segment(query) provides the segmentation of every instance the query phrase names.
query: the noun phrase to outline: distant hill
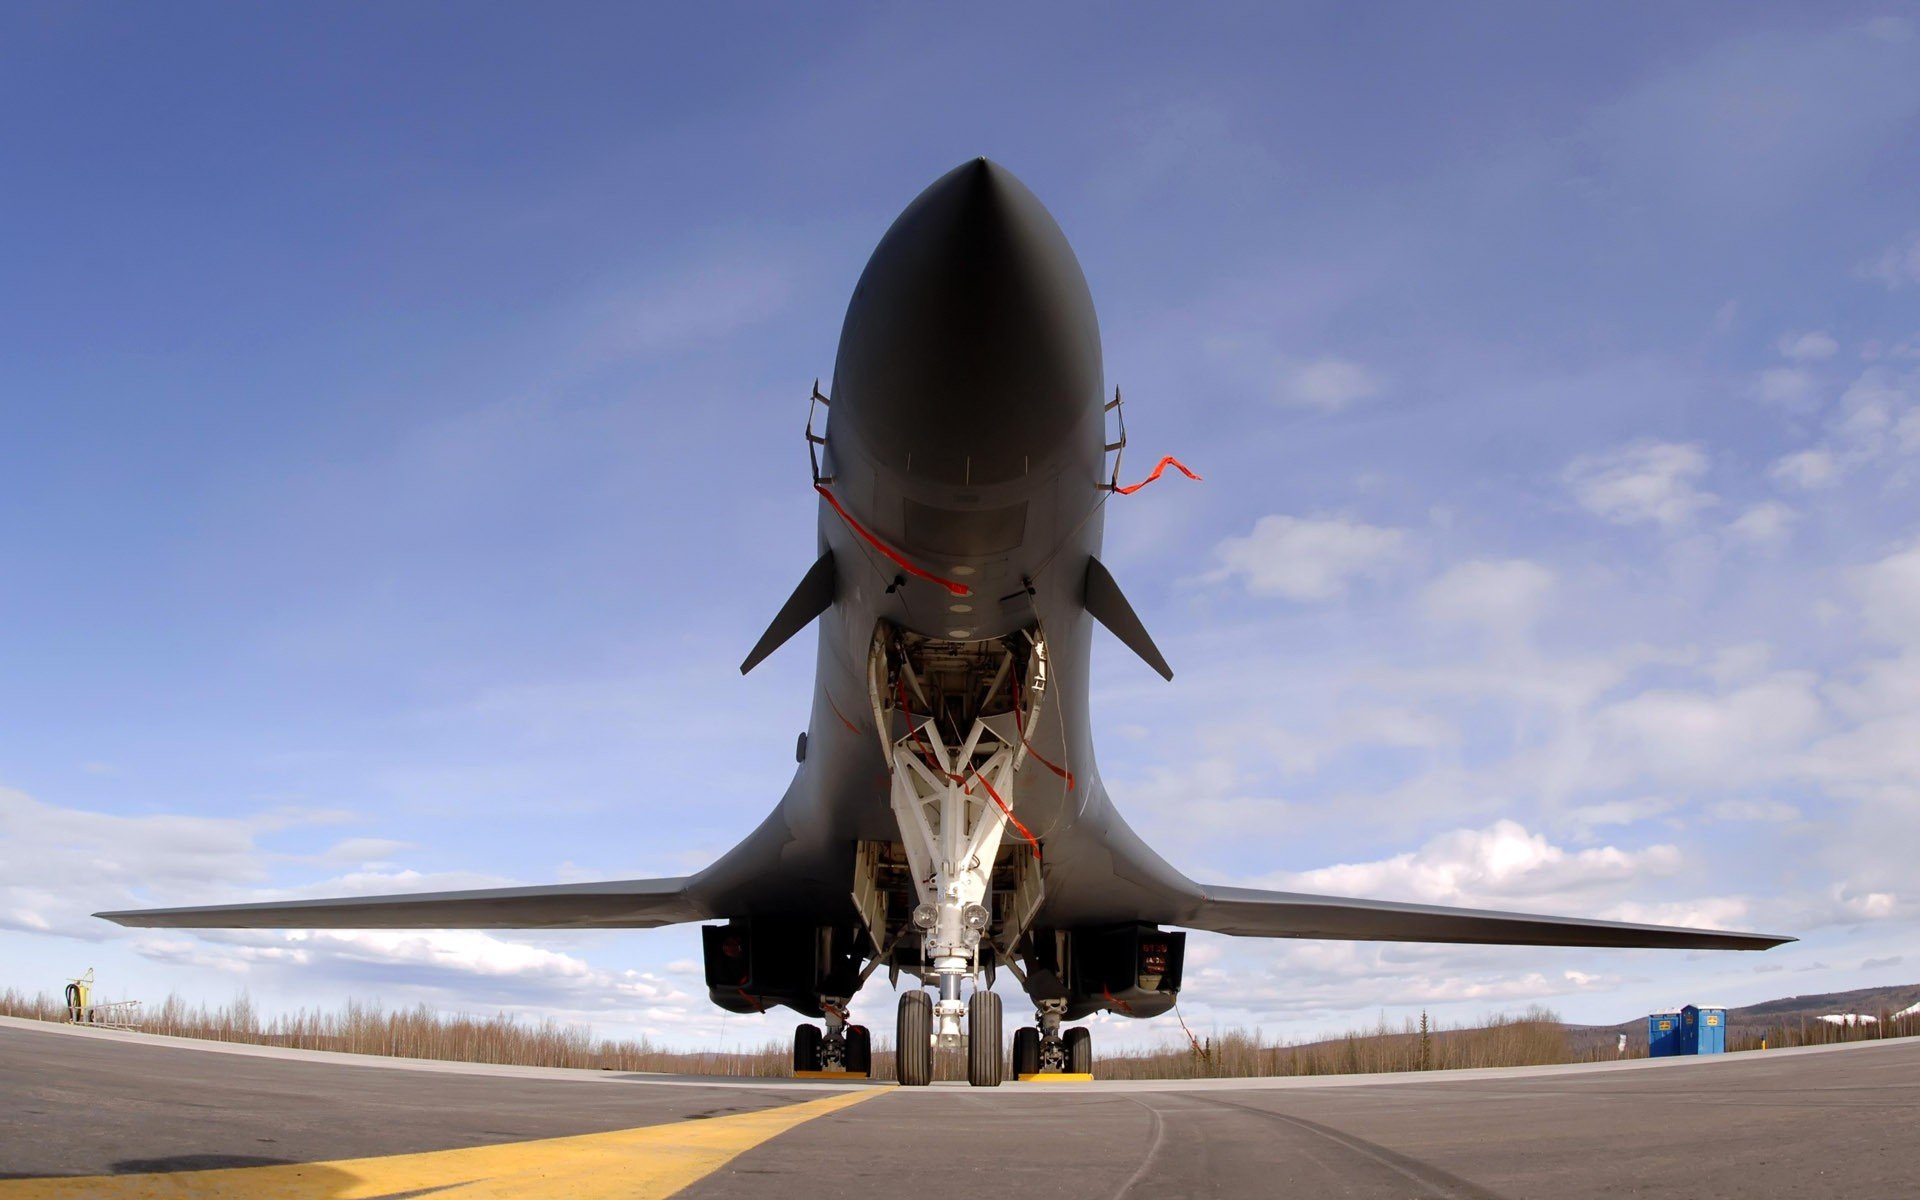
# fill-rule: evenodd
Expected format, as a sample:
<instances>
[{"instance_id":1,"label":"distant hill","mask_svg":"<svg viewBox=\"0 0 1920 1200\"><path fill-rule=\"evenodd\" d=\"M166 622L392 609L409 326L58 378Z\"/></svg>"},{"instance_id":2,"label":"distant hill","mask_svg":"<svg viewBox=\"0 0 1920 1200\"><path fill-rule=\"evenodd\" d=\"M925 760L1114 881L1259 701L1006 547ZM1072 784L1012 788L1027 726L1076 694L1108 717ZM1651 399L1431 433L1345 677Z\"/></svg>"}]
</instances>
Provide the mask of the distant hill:
<instances>
[{"instance_id":1,"label":"distant hill","mask_svg":"<svg viewBox=\"0 0 1920 1200\"><path fill-rule=\"evenodd\" d=\"M1822 1014L1843 1013L1863 1013L1878 1016L1884 1013L1896 1013L1920 1001L1920 983L1914 983L1831 993L1789 997L1729 1010L1729 1022L1778 1025L1804 1018L1810 1020Z\"/></svg>"},{"instance_id":2,"label":"distant hill","mask_svg":"<svg viewBox=\"0 0 1920 1200\"><path fill-rule=\"evenodd\" d=\"M1766 1037L1770 1031L1798 1030L1803 1024L1812 1024L1825 1014L1866 1014L1879 1018L1896 1013L1920 1002L1920 982L1839 992L1791 996L1728 1009L1728 1036L1730 1049L1736 1041ZM1568 1034L1577 1054L1612 1049L1620 1033L1628 1034L1630 1051L1644 1053L1647 1033L1646 1018L1643 1014L1611 1026L1567 1025ZM1677 1000L1676 1003L1715 1003L1713 996Z\"/></svg>"}]
</instances>

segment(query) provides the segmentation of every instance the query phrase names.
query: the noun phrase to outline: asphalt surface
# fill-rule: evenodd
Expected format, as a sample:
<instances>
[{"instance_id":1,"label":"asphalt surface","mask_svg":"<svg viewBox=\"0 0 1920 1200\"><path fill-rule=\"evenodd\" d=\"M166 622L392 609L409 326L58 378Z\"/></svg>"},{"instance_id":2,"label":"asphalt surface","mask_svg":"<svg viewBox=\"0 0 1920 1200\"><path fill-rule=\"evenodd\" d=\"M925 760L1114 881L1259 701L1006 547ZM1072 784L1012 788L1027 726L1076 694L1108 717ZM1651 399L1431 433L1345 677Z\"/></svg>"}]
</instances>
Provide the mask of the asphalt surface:
<instances>
[{"instance_id":1,"label":"asphalt surface","mask_svg":"<svg viewBox=\"0 0 1920 1200\"><path fill-rule=\"evenodd\" d=\"M950 1086L888 1092L760 1140L677 1194L692 1200L825 1194L891 1198L934 1177L960 1194L1066 1197L1693 1197L1909 1197L1920 1194L1920 1039L1704 1059L1358 1079L1012 1085L989 1091ZM0 1177L160 1171L265 1162L303 1162L532 1139L750 1112L834 1094L815 1085L674 1080L635 1075L342 1065L319 1055L254 1057L22 1029L12 1022L0 1028Z\"/></svg>"},{"instance_id":2,"label":"asphalt surface","mask_svg":"<svg viewBox=\"0 0 1920 1200\"><path fill-rule=\"evenodd\" d=\"M662 1086L646 1077L580 1072L482 1072L329 1062L353 1056L228 1053L162 1039L144 1043L138 1035L94 1036L14 1020L0 1027L0 1179L41 1176L146 1173L368 1157L521 1141L705 1119L814 1099L821 1091L776 1080L764 1087ZM649 1085L625 1086L637 1077Z\"/></svg>"}]
</instances>

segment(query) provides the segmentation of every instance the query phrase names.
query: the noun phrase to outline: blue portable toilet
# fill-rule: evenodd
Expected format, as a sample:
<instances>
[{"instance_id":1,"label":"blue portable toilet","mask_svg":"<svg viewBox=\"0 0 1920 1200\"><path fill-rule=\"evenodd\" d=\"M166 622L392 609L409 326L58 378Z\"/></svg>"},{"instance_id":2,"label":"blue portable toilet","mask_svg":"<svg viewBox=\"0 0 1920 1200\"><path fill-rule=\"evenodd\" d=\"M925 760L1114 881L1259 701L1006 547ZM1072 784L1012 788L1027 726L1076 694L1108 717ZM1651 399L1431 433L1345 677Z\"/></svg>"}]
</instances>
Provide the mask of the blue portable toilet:
<instances>
[{"instance_id":1,"label":"blue portable toilet","mask_svg":"<svg viewBox=\"0 0 1920 1200\"><path fill-rule=\"evenodd\" d=\"M1682 1053L1681 1044L1682 1012L1678 1010L1651 1013L1648 1018L1648 1041L1650 1057L1676 1056Z\"/></svg>"},{"instance_id":2,"label":"blue portable toilet","mask_svg":"<svg viewBox=\"0 0 1920 1200\"><path fill-rule=\"evenodd\" d=\"M1707 1006L1689 1005L1682 1008L1681 1041L1680 1054L1717 1054L1725 1052L1726 1010L1724 1006Z\"/></svg>"}]
</instances>

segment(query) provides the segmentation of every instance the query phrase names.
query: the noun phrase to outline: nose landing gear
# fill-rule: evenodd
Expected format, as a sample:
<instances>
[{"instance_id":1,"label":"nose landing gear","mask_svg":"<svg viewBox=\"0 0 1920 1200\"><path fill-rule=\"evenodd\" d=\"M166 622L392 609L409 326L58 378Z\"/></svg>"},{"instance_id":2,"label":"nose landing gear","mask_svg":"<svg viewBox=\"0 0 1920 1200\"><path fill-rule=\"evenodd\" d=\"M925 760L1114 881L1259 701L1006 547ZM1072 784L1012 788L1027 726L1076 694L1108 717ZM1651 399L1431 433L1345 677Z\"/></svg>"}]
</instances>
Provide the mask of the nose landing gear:
<instances>
[{"instance_id":1,"label":"nose landing gear","mask_svg":"<svg viewBox=\"0 0 1920 1200\"><path fill-rule=\"evenodd\" d=\"M899 1083L904 1086L925 1086L932 1082L933 1064L933 1036L932 999L926 992L916 989L901 994L898 1002L896 1052L896 1072Z\"/></svg>"},{"instance_id":2,"label":"nose landing gear","mask_svg":"<svg viewBox=\"0 0 1920 1200\"><path fill-rule=\"evenodd\" d=\"M898 1075L906 1087L932 1082L934 1047L965 1051L969 1084L998 1087L1004 1074L1001 999L990 991L991 967L983 954L995 924L994 873L1008 829L1018 829L1037 868L1041 844L1016 816L1015 779L1029 752L1023 726L1037 717L1048 691L1045 642L1030 631L1021 646L1008 637L997 642L936 641L903 634L882 622L869 657L869 698L891 768L890 801L918 902L909 919L926 969L915 972L925 983L937 983L937 999L915 988L898 1002ZM1002 914L1004 936L1015 939L1038 899L1037 870L1030 890L1015 889L1025 915ZM919 696L923 715L914 712L913 695Z\"/></svg>"},{"instance_id":3,"label":"nose landing gear","mask_svg":"<svg viewBox=\"0 0 1920 1200\"><path fill-rule=\"evenodd\" d=\"M968 1084L978 1087L998 1087L1004 1077L1002 1005L1000 995L984 988L975 988L965 1005L967 1033L950 1044L965 1042ZM916 989L900 994L898 1010L896 1071L902 1086L925 1086L932 1082L934 1045L941 1040L934 1029L935 1006L929 993Z\"/></svg>"},{"instance_id":4,"label":"nose landing gear","mask_svg":"<svg viewBox=\"0 0 1920 1200\"><path fill-rule=\"evenodd\" d=\"M971 995L968 1007L968 1082L975 1087L995 1087L1001 1083L1003 1070L1002 1012L1001 997L993 992L977 988Z\"/></svg>"}]
</instances>

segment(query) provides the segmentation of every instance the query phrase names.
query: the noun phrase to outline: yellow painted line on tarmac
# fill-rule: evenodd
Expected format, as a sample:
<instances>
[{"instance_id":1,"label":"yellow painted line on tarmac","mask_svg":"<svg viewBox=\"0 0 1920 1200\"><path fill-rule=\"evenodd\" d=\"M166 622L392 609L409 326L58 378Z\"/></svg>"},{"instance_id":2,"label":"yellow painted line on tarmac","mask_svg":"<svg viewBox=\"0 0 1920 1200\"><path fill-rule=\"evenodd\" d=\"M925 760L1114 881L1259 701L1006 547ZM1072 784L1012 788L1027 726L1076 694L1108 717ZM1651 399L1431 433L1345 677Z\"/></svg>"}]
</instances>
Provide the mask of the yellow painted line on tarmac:
<instances>
[{"instance_id":1,"label":"yellow painted line on tarmac","mask_svg":"<svg viewBox=\"0 0 1920 1200\"><path fill-rule=\"evenodd\" d=\"M1060 1082L1064 1083L1077 1082L1093 1082L1094 1075L1089 1073L1051 1072L1037 1072L1035 1073L1022 1073L1017 1076L1018 1082L1032 1082L1045 1083Z\"/></svg>"},{"instance_id":2,"label":"yellow painted line on tarmac","mask_svg":"<svg viewBox=\"0 0 1920 1200\"><path fill-rule=\"evenodd\" d=\"M0 1200L263 1200L374 1200L399 1194L463 1200L516 1200L523 1197L566 1197L570 1200L661 1200L712 1173L740 1154L802 1124L881 1095L889 1089L870 1088L760 1111L618 1131L439 1151L324 1162L131 1175L0 1180Z\"/></svg>"}]
</instances>

